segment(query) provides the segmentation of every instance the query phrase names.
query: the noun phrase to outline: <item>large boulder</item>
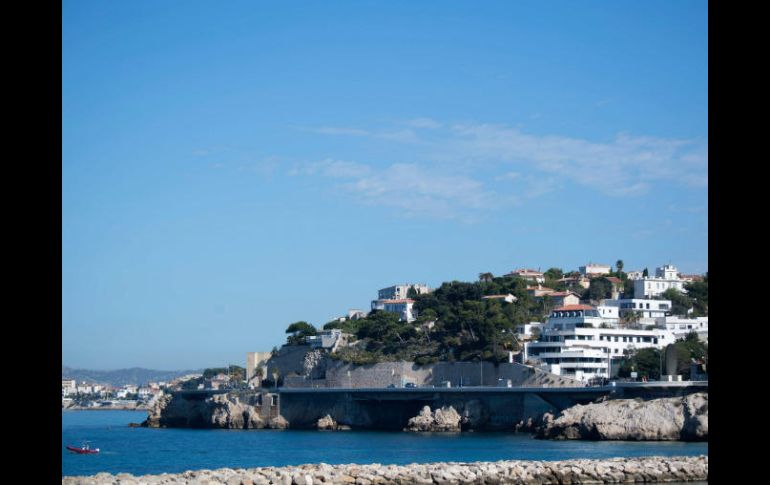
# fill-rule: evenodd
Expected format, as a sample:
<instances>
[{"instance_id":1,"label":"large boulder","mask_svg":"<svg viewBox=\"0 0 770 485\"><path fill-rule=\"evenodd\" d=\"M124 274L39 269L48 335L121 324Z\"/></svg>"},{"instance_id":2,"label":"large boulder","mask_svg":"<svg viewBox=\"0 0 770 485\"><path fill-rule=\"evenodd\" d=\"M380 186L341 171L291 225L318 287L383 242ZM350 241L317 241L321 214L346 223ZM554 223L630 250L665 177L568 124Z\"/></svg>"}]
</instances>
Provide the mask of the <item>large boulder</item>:
<instances>
[{"instance_id":1,"label":"large boulder","mask_svg":"<svg viewBox=\"0 0 770 485\"><path fill-rule=\"evenodd\" d=\"M460 425L462 418L452 406L445 406L432 413L429 406L425 405L418 415L409 419L407 426L403 431L413 431L417 432L424 431L436 431L440 432L455 431L460 431Z\"/></svg>"},{"instance_id":2,"label":"large boulder","mask_svg":"<svg viewBox=\"0 0 770 485\"><path fill-rule=\"evenodd\" d=\"M576 406L566 409L555 419L543 419L541 425L537 427L536 437L552 439L627 440L675 440L702 441L708 439L708 393L696 393L685 397L665 398L648 400L636 399L621 399Z\"/></svg>"},{"instance_id":3,"label":"large boulder","mask_svg":"<svg viewBox=\"0 0 770 485\"><path fill-rule=\"evenodd\" d=\"M317 423L317 429L322 430L333 430L337 429L337 424L332 417L328 414L327 415L319 419Z\"/></svg>"}]
</instances>

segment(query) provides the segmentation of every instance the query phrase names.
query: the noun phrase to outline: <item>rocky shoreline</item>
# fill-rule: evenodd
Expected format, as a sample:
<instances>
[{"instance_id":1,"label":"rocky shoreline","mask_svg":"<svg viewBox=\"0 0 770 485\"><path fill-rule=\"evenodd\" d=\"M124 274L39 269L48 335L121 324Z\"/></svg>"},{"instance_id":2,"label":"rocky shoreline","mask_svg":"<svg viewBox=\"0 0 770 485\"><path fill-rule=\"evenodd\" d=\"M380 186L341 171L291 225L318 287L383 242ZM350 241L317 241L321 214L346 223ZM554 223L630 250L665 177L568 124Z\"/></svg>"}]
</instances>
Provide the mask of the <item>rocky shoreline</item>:
<instances>
[{"instance_id":1,"label":"rocky shoreline","mask_svg":"<svg viewBox=\"0 0 770 485\"><path fill-rule=\"evenodd\" d=\"M324 484L388 485L393 484L513 484L528 485L604 483L648 483L704 481L708 480L708 455L688 457L648 457L603 459L599 460L581 459L558 461L507 461L460 463L455 462L401 465L357 464L336 465L316 464L295 466L187 471L182 473L138 476L123 473L115 475L103 473L85 477L62 477L62 485L145 484L307 485Z\"/></svg>"},{"instance_id":2,"label":"rocky shoreline","mask_svg":"<svg viewBox=\"0 0 770 485\"><path fill-rule=\"evenodd\" d=\"M535 422L522 423L517 430L534 432L536 438L543 439L617 440L630 441L708 441L708 393L695 393L683 397L663 398L649 400L633 399L607 400L602 402L575 406L564 410L556 418L548 413Z\"/></svg>"}]
</instances>

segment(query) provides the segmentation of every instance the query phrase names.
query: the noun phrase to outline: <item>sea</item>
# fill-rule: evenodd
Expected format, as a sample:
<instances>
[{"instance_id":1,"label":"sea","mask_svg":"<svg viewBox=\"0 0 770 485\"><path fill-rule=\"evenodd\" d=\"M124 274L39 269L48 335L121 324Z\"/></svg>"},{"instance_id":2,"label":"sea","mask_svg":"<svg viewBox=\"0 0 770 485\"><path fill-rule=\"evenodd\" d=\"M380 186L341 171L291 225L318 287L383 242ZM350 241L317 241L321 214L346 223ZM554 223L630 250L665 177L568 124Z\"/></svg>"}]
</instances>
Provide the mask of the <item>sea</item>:
<instances>
[{"instance_id":1,"label":"sea","mask_svg":"<svg viewBox=\"0 0 770 485\"><path fill-rule=\"evenodd\" d=\"M343 464L354 463L408 464L412 463L517 460L561 460L577 458L602 458L643 456L708 455L708 443L660 442L612 442L535 440L530 434L498 433L418 433L363 431L240 430L218 430L135 428L127 425L144 421L147 411L89 411L62 411L62 476L83 476L103 472L139 475L183 472L187 470L297 465L311 463ZM66 450L65 445L79 446L86 441L101 452L96 455L79 455Z\"/></svg>"}]
</instances>

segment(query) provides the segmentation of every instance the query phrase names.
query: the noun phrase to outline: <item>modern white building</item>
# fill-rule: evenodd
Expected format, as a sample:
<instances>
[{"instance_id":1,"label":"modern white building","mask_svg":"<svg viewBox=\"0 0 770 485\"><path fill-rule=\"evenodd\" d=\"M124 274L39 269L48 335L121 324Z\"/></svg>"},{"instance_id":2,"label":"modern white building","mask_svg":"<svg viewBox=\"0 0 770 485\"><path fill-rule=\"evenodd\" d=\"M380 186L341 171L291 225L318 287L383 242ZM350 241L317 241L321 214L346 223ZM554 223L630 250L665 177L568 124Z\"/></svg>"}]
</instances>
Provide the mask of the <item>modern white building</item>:
<instances>
[{"instance_id":1,"label":"modern white building","mask_svg":"<svg viewBox=\"0 0 770 485\"><path fill-rule=\"evenodd\" d=\"M708 317L700 317L691 319L674 316L667 316L657 319L656 323L658 327L663 328L673 333L677 339L686 337L691 332L696 332L701 340L708 341Z\"/></svg>"},{"instance_id":2,"label":"modern white building","mask_svg":"<svg viewBox=\"0 0 770 485\"><path fill-rule=\"evenodd\" d=\"M670 314L672 304L670 300L661 300L634 298L632 299L613 299L604 300L604 305L617 307L621 318L632 312L638 314L642 320L662 318ZM650 321L649 324L655 324L655 321Z\"/></svg>"},{"instance_id":3,"label":"modern white building","mask_svg":"<svg viewBox=\"0 0 770 485\"><path fill-rule=\"evenodd\" d=\"M387 312L398 313L402 321L412 322L417 318L417 314L413 307L415 301L411 299L401 299L399 300L377 300L377 302L381 302L381 309ZM373 310L374 308L374 302L373 303Z\"/></svg>"},{"instance_id":4,"label":"modern white building","mask_svg":"<svg viewBox=\"0 0 770 485\"><path fill-rule=\"evenodd\" d=\"M588 263L587 265L578 267L579 271L582 275L589 277L609 274L611 271L611 266L602 264Z\"/></svg>"},{"instance_id":5,"label":"modern white building","mask_svg":"<svg viewBox=\"0 0 770 485\"><path fill-rule=\"evenodd\" d=\"M612 374L613 365L612 361L623 357L626 352L641 348L650 347L660 348L676 341L674 335L666 329L658 328L650 330L618 328L616 317L602 317L602 309L609 315L617 314L618 307L607 306L597 307L586 305L572 305L555 309L542 328L538 342L524 342L523 362L536 361L549 372L583 381L587 381L593 378L609 378Z\"/></svg>"},{"instance_id":6,"label":"modern white building","mask_svg":"<svg viewBox=\"0 0 770 485\"><path fill-rule=\"evenodd\" d=\"M683 293L687 293L684 288L685 280L679 278L677 268L672 265L665 265L656 269L656 273L654 277L648 277L634 280L634 296L638 298L649 298L658 296L667 290L673 288Z\"/></svg>"},{"instance_id":7,"label":"modern white building","mask_svg":"<svg viewBox=\"0 0 770 485\"><path fill-rule=\"evenodd\" d=\"M332 329L320 331L315 335L306 337L306 343L310 345L311 348L315 349L319 348L324 349L334 349L342 335L342 329Z\"/></svg>"},{"instance_id":8,"label":"modern white building","mask_svg":"<svg viewBox=\"0 0 770 485\"><path fill-rule=\"evenodd\" d=\"M430 287L424 284L411 284L407 283L407 284L396 285L378 290L378 299L383 300L402 300L407 298L409 289L413 288L418 295L430 293L432 291Z\"/></svg>"},{"instance_id":9,"label":"modern white building","mask_svg":"<svg viewBox=\"0 0 770 485\"><path fill-rule=\"evenodd\" d=\"M530 269L517 269L505 275L507 276L517 276L522 278L525 280L541 284L545 282L544 273Z\"/></svg>"}]
</instances>

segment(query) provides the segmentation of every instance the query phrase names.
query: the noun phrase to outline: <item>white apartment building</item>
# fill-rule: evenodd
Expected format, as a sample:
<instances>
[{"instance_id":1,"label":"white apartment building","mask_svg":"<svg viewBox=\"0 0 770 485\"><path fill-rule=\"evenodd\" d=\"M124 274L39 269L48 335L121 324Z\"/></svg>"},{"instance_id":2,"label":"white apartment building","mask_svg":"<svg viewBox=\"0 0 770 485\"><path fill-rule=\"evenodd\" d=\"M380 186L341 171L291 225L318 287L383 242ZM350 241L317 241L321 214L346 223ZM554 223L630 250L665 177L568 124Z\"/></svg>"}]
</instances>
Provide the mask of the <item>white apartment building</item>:
<instances>
[{"instance_id":1,"label":"white apartment building","mask_svg":"<svg viewBox=\"0 0 770 485\"><path fill-rule=\"evenodd\" d=\"M507 276L517 276L522 278L525 280L538 283L540 284L545 283L544 273L537 271L529 269L517 269L505 275Z\"/></svg>"},{"instance_id":2,"label":"white apartment building","mask_svg":"<svg viewBox=\"0 0 770 485\"><path fill-rule=\"evenodd\" d=\"M622 358L625 352L641 348L650 347L661 348L675 341L674 335L666 329L658 328L651 330L617 328L618 319L614 317L601 317L603 309L607 315L616 315L618 308L612 306L594 307L587 305L572 305L555 309L542 328L538 342L525 342L523 353L524 362L535 360L539 361L542 367L549 372L582 381L587 381L593 378L609 378L612 374L612 360Z\"/></svg>"},{"instance_id":3,"label":"white apartment building","mask_svg":"<svg viewBox=\"0 0 770 485\"><path fill-rule=\"evenodd\" d=\"M648 277L634 280L634 296L646 298L655 297L672 288L676 289L681 292L686 293L684 288L685 280L679 278L677 268L672 265L665 265L656 269L656 273L654 277Z\"/></svg>"},{"instance_id":4,"label":"white apartment building","mask_svg":"<svg viewBox=\"0 0 770 485\"><path fill-rule=\"evenodd\" d=\"M657 319L656 324L658 327L663 328L673 333L677 339L686 337L691 332L696 332L701 340L708 341L708 317L700 317L692 319L683 318L675 316L666 316L661 318Z\"/></svg>"},{"instance_id":5,"label":"white apartment building","mask_svg":"<svg viewBox=\"0 0 770 485\"><path fill-rule=\"evenodd\" d=\"M588 263L587 265L578 267L580 273L585 276L596 276L608 274L611 272L611 266L602 264Z\"/></svg>"},{"instance_id":6,"label":"white apartment building","mask_svg":"<svg viewBox=\"0 0 770 485\"><path fill-rule=\"evenodd\" d=\"M670 314L672 304L670 300L657 300L632 298L634 299L613 299L604 300L604 305L616 307L619 309L619 316L624 317L631 312L639 314L641 319L639 323L644 323L649 320L649 325L657 323L648 319L652 320L665 317Z\"/></svg>"},{"instance_id":7,"label":"white apartment building","mask_svg":"<svg viewBox=\"0 0 770 485\"><path fill-rule=\"evenodd\" d=\"M402 300L407 298L409 289L413 287L418 295L430 293L432 291L430 287L424 284L411 284L407 283L407 284L396 285L378 290L378 299L383 300Z\"/></svg>"}]
</instances>

